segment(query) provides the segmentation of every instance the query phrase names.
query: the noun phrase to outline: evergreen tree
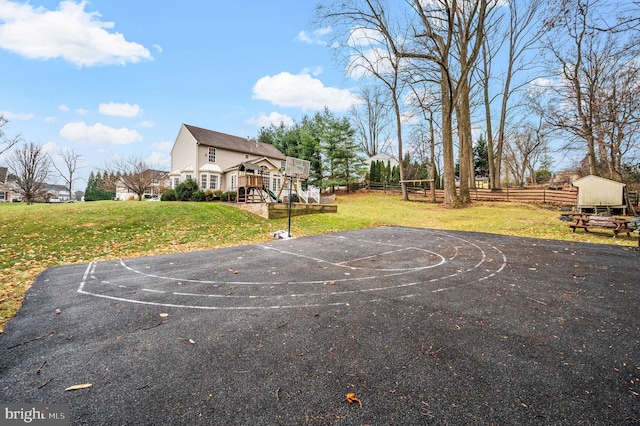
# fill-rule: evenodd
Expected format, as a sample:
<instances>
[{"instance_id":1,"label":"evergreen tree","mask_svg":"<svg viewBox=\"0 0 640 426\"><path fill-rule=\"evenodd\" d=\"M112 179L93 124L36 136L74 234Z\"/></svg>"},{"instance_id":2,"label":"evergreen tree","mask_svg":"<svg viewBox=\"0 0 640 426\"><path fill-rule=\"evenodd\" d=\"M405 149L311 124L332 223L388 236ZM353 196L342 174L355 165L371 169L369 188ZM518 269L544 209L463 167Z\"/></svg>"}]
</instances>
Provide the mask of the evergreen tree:
<instances>
[{"instance_id":1,"label":"evergreen tree","mask_svg":"<svg viewBox=\"0 0 640 426\"><path fill-rule=\"evenodd\" d=\"M476 144L473 148L474 155L475 175L477 177L489 177L489 168L488 149L486 141L482 135L480 138L476 143Z\"/></svg>"},{"instance_id":2,"label":"evergreen tree","mask_svg":"<svg viewBox=\"0 0 640 426\"><path fill-rule=\"evenodd\" d=\"M111 185L113 188L113 190L108 190L110 189L108 185L106 185L103 177L107 173L102 174L99 172L95 174L92 171L89 176L87 183L87 186L85 190L85 201L111 200L115 198L115 185Z\"/></svg>"}]
</instances>

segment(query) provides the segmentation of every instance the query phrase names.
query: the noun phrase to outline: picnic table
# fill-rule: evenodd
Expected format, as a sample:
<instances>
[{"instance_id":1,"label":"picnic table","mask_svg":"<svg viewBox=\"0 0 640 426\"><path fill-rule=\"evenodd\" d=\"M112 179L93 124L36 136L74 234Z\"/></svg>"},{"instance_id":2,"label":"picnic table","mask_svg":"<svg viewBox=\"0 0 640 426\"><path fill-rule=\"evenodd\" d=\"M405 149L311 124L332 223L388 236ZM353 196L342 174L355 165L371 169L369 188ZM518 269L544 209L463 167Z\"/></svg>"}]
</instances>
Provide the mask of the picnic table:
<instances>
[{"instance_id":1,"label":"picnic table","mask_svg":"<svg viewBox=\"0 0 640 426\"><path fill-rule=\"evenodd\" d=\"M629 236L635 230L629 227L630 220L615 218L616 217L596 216L575 216L573 222L568 225L575 232L576 229L584 229L587 233L591 228L607 229L612 230L614 234L614 239L621 232L625 233Z\"/></svg>"}]
</instances>

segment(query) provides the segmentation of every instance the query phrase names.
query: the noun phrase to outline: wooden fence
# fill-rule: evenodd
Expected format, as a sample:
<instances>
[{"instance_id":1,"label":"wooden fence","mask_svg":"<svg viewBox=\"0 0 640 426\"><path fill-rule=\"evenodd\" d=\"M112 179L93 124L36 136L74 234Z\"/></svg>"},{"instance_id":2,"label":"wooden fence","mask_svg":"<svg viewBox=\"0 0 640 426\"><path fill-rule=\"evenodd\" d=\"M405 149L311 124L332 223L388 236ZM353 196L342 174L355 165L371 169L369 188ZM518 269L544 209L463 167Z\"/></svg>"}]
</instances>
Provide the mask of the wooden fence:
<instances>
[{"instance_id":1,"label":"wooden fence","mask_svg":"<svg viewBox=\"0 0 640 426\"><path fill-rule=\"evenodd\" d=\"M577 206L577 188L567 188L560 190L554 190L543 188L530 189L512 188L506 188L504 189L495 191L488 189L471 189L470 193L472 201L486 201L513 202L537 204L546 204L564 206ZM410 196L419 199L424 198L431 199L431 193L429 189L423 187L409 186ZM368 189L375 190L381 190L387 192L397 192L401 191L400 185L370 185ZM444 190L436 190L436 201L441 203L444 199Z\"/></svg>"}]
</instances>

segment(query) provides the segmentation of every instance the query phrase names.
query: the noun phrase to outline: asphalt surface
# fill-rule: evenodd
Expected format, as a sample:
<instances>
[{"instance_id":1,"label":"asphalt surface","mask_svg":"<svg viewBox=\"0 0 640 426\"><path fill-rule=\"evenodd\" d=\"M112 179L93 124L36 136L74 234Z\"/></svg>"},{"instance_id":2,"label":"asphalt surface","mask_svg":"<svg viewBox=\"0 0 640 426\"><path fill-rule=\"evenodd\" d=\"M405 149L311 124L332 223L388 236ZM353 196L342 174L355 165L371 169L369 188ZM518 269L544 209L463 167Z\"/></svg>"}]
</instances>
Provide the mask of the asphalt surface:
<instances>
[{"instance_id":1,"label":"asphalt surface","mask_svg":"<svg viewBox=\"0 0 640 426\"><path fill-rule=\"evenodd\" d=\"M384 227L208 251L48 268L27 292L23 306L0 335L0 403L69 403L72 425L105 425L280 425L567 424L638 424L640 420L640 253L631 247L573 243L475 233ZM77 391L64 390L79 383L92 385ZM359 400L346 401L349 393Z\"/></svg>"}]
</instances>

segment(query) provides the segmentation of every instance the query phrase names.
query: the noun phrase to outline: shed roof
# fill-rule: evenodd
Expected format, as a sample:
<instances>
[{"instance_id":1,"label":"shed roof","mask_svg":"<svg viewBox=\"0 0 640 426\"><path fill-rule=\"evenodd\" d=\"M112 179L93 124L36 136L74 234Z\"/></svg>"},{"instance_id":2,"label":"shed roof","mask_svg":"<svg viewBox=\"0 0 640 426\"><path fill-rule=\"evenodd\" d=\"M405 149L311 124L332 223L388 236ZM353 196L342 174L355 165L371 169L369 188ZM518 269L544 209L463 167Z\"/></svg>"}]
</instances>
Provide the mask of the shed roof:
<instances>
[{"instance_id":1,"label":"shed roof","mask_svg":"<svg viewBox=\"0 0 640 426\"><path fill-rule=\"evenodd\" d=\"M283 154L273 145L210 130L186 124L184 124L185 128L191 133L198 143L202 145L255 155L258 156L285 160L286 156Z\"/></svg>"},{"instance_id":2,"label":"shed roof","mask_svg":"<svg viewBox=\"0 0 640 426\"><path fill-rule=\"evenodd\" d=\"M623 187L627 185L626 184L608 179L593 175L587 175L587 176L577 179L572 182L572 185L578 187L582 186L587 185L591 182L596 182L614 185L618 185Z\"/></svg>"}]
</instances>

